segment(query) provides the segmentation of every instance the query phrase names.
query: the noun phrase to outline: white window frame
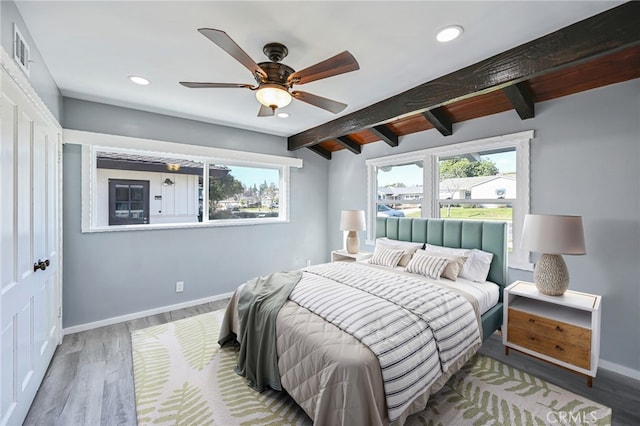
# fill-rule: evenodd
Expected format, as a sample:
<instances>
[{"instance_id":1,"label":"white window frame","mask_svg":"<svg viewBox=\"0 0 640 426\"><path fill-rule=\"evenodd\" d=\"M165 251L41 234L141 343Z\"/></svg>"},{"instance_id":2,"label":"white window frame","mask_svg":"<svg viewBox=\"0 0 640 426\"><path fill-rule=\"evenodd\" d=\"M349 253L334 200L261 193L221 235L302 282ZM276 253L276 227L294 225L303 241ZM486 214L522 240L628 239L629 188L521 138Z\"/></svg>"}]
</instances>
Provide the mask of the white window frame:
<instances>
[{"instance_id":1,"label":"white window frame","mask_svg":"<svg viewBox=\"0 0 640 426\"><path fill-rule=\"evenodd\" d=\"M184 228L236 226L276 223L286 223L290 221L290 167L301 168L303 164L303 159L240 151L153 140L65 129L62 136L65 143L78 144L82 146L82 212L81 229L83 233L102 232L112 232ZM204 163L203 181L208 183L208 164L270 168L280 170L279 193L279 217L241 219L210 220L203 216L203 222L191 223L169 223L105 226L98 226L96 208L97 204L96 155L98 151L103 151L166 156L199 161ZM206 189L203 193L203 205L208 205L208 192Z\"/></svg>"},{"instance_id":2,"label":"white window frame","mask_svg":"<svg viewBox=\"0 0 640 426\"><path fill-rule=\"evenodd\" d=\"M517 184L516 189L517 197L513 204L512 233L513 249L509 256L509 268L532 270L533 266L530 260L530 253L519 246L524 218L530 209L530 143L534 137L534 130L521 132L459 143L366 160L368 185L367 210L367 244L373 245L375 238L375 223L377 215L377 171L379 167L398 166L422 160L423 168L423 183L424 197L422 201L422 217L439 218L439 159L468 153L511 148L516 149Z\"/></svg>"}]
</instances>

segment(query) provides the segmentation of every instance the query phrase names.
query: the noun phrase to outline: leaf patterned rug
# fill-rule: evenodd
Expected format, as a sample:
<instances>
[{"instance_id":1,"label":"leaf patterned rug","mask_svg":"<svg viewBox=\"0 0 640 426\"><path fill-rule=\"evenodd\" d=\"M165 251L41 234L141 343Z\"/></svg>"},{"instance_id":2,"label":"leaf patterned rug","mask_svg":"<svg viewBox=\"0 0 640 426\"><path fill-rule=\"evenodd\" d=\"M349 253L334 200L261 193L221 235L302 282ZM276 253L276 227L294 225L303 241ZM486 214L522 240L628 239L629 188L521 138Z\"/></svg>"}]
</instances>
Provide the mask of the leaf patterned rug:
<instances>
[{"instance_id":1,"label":"leaf patterned rug","mask_svg":"<svg viewBox=\"0 0 640 426\"><path fill-rule=\"evenodd\" d=\"M310 425L311 421L287 394L273 391L258 393L246 386L244 379L233 372L237 357L237 348L219 348L217 341L222 311L216 311L132 332L132 347L136 408L138 425ZM407 418L406 425L545 425L549 424L572 425L611 425L611 409L485 356L477 355L468 362L439 392L432 396L426 409Z\"/></svg>"}]
</instances>

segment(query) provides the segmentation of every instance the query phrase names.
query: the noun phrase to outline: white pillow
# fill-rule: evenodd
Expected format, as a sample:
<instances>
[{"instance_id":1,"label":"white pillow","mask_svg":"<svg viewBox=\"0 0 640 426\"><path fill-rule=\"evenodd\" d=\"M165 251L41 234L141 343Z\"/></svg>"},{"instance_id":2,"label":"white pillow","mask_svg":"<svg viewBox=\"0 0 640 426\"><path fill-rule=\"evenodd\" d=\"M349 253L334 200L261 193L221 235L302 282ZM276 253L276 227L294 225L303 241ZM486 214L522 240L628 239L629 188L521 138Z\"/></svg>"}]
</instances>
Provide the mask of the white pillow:
<instances>
[{"instance_id":1,"label":"white pillow","mask_svg":"<svg viewBox=\"0 0 640 426\"><path fill-rule=\"evenodd\" d=\"M458 276L471 281L480 282L486 281L489 271L490 265L494 254L476 249L464 249L445 247L428 244L425 245L425 250L441 254L451 254L459 256L469 256Z\"/></svg>"},{"instance_id":2,"label":"white pillow","mask_svg":"<svg viewBox=\"0 0 640 426\"><path fill-rule=\"evenodd\" d=\"M386 237L376 239L376 247L386 248L398 250L400 249L404 251L404 254L400 260L397 266L407 266L412 256L418 249L422 248L423 243L407 242L405 241L393 240Z\"/></svg>"},{"instance_id":3,"label":"white pillow","mask_svg":"<svg viewBox=\"0 0 640 426\"><path fill-rule=\"evenodd\" d=\"M459 256L451 254L438 253L433 251L418 250L415 254L428 255L447 258L448 262L441 276L453 281L456 281L465 263L468 258L467 256Z\"/></svg>"},{"instance_id":4,"label":"white pillow","mask_svg":"<svg viewBox=\"0 0 640 426\"><path fill-rule=\"evenodd\" d=\"M376 247L373 255L369 262L371 264L395 268L402 257L405 254L403 250L397 250L379 247Z\"/></svg>"},{"instance_id":5,"label":"white pillow","mask_svg":"<svg viewBox=\"0 0 640 426\"><path fill-rule=\"evenodd\" d=\"M482 282L486 281L489 271L493 255L492 253L487 252L476 249L472 249L469 258L465 263L459 275L459 277L477 282Z\"/></svg>"},{"instance_id":6,"label":"white pillow","mask_svg":"<svg viewBox=\"0 0 640 426\"><path fill-rule=\"evenodd\" d=\"M411 259L406 268L407 272L415 273L436 279L439 279L444 270L449 262L449 258L433 256L417 252Z\"/></svg>"}]
</instances>

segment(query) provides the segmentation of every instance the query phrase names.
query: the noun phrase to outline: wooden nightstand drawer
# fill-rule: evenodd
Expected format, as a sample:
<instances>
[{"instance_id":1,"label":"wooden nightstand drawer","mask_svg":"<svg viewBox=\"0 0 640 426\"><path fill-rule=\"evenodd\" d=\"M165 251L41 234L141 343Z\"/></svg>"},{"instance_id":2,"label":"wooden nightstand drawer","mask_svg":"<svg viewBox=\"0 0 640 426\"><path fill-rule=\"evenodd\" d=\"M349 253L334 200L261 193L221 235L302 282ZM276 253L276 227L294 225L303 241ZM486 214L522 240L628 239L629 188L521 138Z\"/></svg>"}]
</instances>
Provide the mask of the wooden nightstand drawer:
<instances>
[{"instance_id":1,"label":"wooden nightstand drawer","mask_svg":"<svg viewBox=\"0 0 640 426\"><path fill-rule=\"evenodd\" d=\"M577 346L550 338L542 331L536 331L528 330L514 326L509 326L508 338L508 342L530 349L537 352L585 369L590 369L590 347L581 346Z\"/></svg>"},{"instance_id":2,"label":"wooden nightstand drawer","mask_svg":"<svg viewBox=\"0 0 640 426\"><path fill-rule=\"evenodd\" d=\"M515 327L541 335L546 339L558 344L562 345L566 344L588 350L591 346L591 330L549 318L543 317L527 312L514 309L508 309L508 327Z\"/></svg>"}]
</instances>

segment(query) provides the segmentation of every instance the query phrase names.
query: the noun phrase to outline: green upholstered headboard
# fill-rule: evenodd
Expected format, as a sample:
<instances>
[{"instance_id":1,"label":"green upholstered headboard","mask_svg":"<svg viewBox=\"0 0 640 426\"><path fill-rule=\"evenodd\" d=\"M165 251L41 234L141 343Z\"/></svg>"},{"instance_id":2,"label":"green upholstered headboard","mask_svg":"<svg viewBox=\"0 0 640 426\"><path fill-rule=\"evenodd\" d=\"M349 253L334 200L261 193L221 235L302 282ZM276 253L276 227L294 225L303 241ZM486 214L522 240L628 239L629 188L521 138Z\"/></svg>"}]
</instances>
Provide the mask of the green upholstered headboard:
<instances>
[{"instance_id":1,"label":"green upholstered headboard","mask_svg":"<svg viewBox=\"0 0 640 426\"><path fill-rule=\"evenodd\" d=\"M452 220L436 219L376 217L376 238L385 237L396 240L427 243L447 247L472 249L474 248L493 253L493 257L488 276L488 280L505 287L507 280L507 223L498 221Z\"/></svg>"}]
</instances>

